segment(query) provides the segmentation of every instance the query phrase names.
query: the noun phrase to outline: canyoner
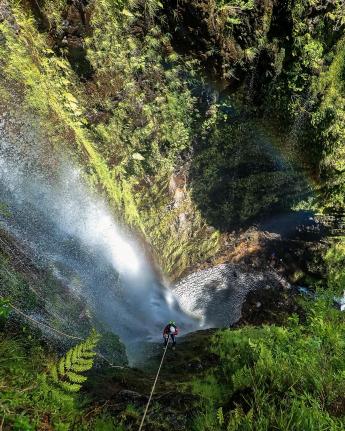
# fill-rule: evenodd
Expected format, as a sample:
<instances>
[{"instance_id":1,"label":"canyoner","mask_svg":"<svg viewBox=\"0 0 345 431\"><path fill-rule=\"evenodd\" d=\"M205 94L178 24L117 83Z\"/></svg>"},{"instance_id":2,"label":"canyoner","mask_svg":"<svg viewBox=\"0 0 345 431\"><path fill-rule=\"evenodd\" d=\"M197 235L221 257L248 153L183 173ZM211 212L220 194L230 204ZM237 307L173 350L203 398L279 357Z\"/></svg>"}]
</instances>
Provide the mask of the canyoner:
<instances>
[{"instance_id":1,"label":"canyoner","mask_svg":"<svg viewBox=\"0 0 345 431\"><path fill-rule=\"evenodd\" d=\"M176 345L176 338L175 338L178 334L179 333L179 329L177 328L176 323L172 320L170 320L168 324L165 327L163 331L164 345L165 346L167 346L168 343L170 338L172 341L172 348L174 349Z\"/></svg>"}]
</instances>

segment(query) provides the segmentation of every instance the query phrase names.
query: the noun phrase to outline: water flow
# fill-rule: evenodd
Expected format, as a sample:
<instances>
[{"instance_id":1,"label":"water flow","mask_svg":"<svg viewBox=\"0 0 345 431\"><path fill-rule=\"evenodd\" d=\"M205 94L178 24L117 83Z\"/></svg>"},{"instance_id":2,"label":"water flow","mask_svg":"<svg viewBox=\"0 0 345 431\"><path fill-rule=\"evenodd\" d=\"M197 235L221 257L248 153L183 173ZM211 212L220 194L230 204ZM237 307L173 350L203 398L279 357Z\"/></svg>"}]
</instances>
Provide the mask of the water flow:
<instances>
[{"instance_id":1,"label":"water flow","mask_svg":"<svg viewBox=\"0 0 345 431\"><path fill-rule=\"evenodd\" d=\"M194 329L198 324L181 311L172 293L158 281L154 272L146 260L143 253L133 240L126 237L114 220L105 202L93 194L84 182L81 171L62 158L53 153L41 139L22 125L21 127L3 118L0 122L0 202L7 204L12 215L3 220L6 229L28 247L35 262L51 269L55 275L62 279L67 287L83 298L98 318L120 336L127 346L139 340L159 337L163 325L167 319L176 319L186 332Z\"/></svg>"}]
</instances>

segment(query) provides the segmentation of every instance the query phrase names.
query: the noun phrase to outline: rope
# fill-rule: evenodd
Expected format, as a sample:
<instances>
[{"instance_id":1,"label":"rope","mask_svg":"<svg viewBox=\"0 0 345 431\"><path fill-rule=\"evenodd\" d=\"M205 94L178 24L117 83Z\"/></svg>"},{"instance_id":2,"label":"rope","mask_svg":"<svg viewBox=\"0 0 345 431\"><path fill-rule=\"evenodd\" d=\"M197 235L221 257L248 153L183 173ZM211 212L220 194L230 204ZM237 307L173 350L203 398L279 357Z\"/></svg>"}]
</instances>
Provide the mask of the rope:
<instances>
[{"instance_id":1,"label":"rope","mask_svg":"<svg viewBox=\"0 0 345 431\"><path fill-rule=\"evenodd\" d=\"M37 325L42 326L43 326L58 334L71 339L75 339L77 340L84 341L84 339L80 337L68 334L53 328L46 324L38 321L27 315L23 312L14 306L10 303L7 304L13 309L13 310L27 319L31 321Z\"/></svg>"},{"instance_id":2,"label":"rope","mask_svg":"<svg viewBox=\"0 0 345 431\"><path fill-rule=\"evenodd\" d=\"M156 376L154 383L152 387L148 402L147 403L142 420L138 431L141 431L144 423L145 419L151 400L156 384L158 380L159 375L165 356L168 346L170 337L168 337L167 343L161 360Z\"/></svg>"},{"instance_id":3,"label":"rope","mask_svg":"<svg viewBox=\"0 0 345 431\"><path fill-rule=\"evenodd\" d=\"M82 341L86 340L82 338L77 336L71 335L53 328L50 326L44 323L38 321L29 316L17 308L12 304L11 303L7 303L14 311L20 315L36 324L36 325L43 326L56 333L67 338L74 339ZM100 353L96 352L96 356L100 357L101 358L106 362L107 362L110 367L123 369L128 367L116 365L112 364L107 358Z\"/></svg>"}]
</instances>

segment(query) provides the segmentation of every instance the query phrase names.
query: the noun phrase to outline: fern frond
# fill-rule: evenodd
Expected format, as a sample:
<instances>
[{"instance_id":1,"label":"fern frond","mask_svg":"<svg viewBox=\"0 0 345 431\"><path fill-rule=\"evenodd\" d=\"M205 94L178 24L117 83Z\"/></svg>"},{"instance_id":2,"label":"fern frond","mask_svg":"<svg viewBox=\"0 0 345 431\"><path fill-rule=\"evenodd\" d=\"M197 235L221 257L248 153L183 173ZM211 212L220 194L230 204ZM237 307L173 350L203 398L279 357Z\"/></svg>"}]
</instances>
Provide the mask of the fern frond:
<instances>
[{"instance_id":1,"label":"fern frond","mask_svg":"<svg viewBox=\"0 0 345 431\"><path fill-rule=\"evenodd\" d=\"M74 368L75 371L80 373L88 371L91 367L88 365L76 365Z\"/></svg>"},{"instance_id":2,"label":"fern frond","mask_svg":"<svg viewBox=\"0 0 345 431\"><path fill-rule=\"evenodd\" d=\"M78 351L77 347L79 346L74 346L76 347L72 347L74 348L70 350L71 354L71 364L74 364L78 359Z\"/></svg>"},{"instance_id":3,"label":"fern frond","mask_svg":"<svg viewBox=\"0 0 345 431\"><path fill-rule=\"evenodd\" d=\"M94 358L92 357L96 356L96 352L90 351L83 351L82 355L84 359L85 358Z\"/></svg>"},{"instance_id":4,"label":"fern frond","mask_svg":"<svg viewBox=\"0 0 345 431\"><path fill-rule=\"evenodd\" d=\"M79 384L84 383L87 379L88 378L80 374L76 373L72 371L70 371L66 373L66 377L68 378L70 382L74 383L78 383Z\"/></svg>"},{"instance_id":5,"label":"fern frond","mask_svg":"<svg viewBox=\"0 0 345 431\"><path fill-rule=\"evenodd\" d=\"M92 368L93 364L93 360L79 360L78 362L74 364L73 368L75 371L82 372L87 371Z\"/></svg>"},{"instance_id":6,"label":"fern frond","mask_svg":"<svg viewBox=\"0 0 345 431\"><path fill-rule=\"evenodd\" d=\"M58 373L56 364L54 364L48 369L50 370L50 374L52 379L55 383L58 383L59 379L58 377Z\"/></svg>"},{"instance_id":7,"label":"fern frond","mask_svg":"<svg viewBox=\"0 0 345 431\"><path fill-rule=\"evenodd\" d=\"M58 364L58 373L63 376L65 373L65 358L63 358L65 357L61 358Z\"/></svg>"},{"instance_id":8,"label":"fern frond","mask_svg":"<svg viewBox=\"0 0 345 431\"><path fill-rule=\"evenodd\" d=\"M81 389L81 385L76 383L71 383L64 381L60 381L59 384L61 388L68 392L77 392Z\"/></svg>"},{"instance_id":9,"label":"fern frond","mask_svg":"<svg viewBox=\"0 0 345 431\"><path fill-rule=\"evenodd\" d=\"M71 392L76 392L80 390L82 384L88 379L80 373L90 370L93 366L95 353L94 350L101 336L97 332L93 330L88 338L84 341L75 346L68 351L65 356L60 359L58 363L53 365L50 370L52 379L57 384L66 391Z\"/></svg>"},{"instance_id":10,"label":"fern frond","mask_svg":"<svg viewBox=\"0 0 345 431\"><path fill-rule=\"evenodd\" d=\"M72 359L71 361L72 355L72 350L69 350L65 356L65 367L67 370L71 368L72 364Z\"/></svg>"}]
</instances>

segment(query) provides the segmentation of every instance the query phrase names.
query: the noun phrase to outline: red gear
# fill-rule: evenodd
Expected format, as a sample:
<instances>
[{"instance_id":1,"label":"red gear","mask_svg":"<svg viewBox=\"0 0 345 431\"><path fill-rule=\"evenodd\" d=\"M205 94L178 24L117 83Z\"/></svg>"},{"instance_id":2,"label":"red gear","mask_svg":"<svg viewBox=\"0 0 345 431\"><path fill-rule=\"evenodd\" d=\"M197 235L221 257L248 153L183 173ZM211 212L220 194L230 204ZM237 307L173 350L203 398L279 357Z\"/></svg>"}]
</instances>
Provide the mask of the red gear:
<instances>
[{"instance_id":1,"label":"red gear","mask_svg":"<svg viewBox=\"0 0 345 431\"><path fill-rule=\"evenodd\" d=\"M178 335L179 331L179 330L176 326L170 324L166 325L166 326L163 331L163 336L165 335L169 335L170 333L170 326L174 326L175 327L175 331L173 335Z\"/></svg>"}]
</instances>

